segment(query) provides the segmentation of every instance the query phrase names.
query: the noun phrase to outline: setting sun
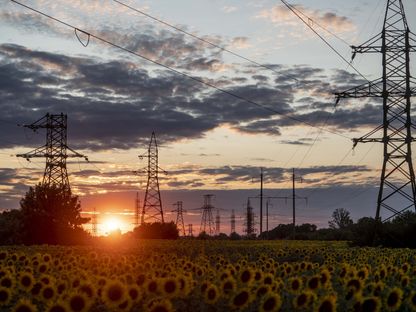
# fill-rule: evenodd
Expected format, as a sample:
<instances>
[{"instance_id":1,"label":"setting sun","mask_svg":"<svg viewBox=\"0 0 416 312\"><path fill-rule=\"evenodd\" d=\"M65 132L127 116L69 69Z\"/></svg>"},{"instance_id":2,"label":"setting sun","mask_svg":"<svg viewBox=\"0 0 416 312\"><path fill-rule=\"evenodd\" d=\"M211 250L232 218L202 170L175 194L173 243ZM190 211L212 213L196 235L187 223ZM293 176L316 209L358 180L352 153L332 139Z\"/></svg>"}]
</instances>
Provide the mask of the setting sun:
<instances>
[{"instance_id":1,"label":"setting sun","mask_svg":"<svg viewBox=\"0 0 416 312\"><path fill-rule=\"evenodd\" d=\"M119 219L115 218L110 218L106 220L105 220L103 224L103 228L104 230L107 234L111 233L115 231L121 230L122 224L122 223Z\"/></svg>"}]
</instances>

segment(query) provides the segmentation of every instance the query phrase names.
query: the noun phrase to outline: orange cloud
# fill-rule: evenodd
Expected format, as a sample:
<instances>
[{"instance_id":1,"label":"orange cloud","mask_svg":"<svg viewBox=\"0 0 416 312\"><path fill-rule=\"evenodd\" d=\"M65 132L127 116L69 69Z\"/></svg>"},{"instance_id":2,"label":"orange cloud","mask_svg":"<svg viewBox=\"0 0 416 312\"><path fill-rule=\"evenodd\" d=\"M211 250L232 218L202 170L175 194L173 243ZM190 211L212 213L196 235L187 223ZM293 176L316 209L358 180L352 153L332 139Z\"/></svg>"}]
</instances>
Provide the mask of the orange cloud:
<instances>
[{"instance_id":1,"label":"orange cloud","mask_svg":"<svg viewBox=\"0 0 416 312\"><path fill-rule=\"evenodd\" d=\"M332 12L324 12L317 10L310 9L300 5L294 5L293 7L298 11L303 13L302 17L307 20L310 25L313 26L314 22L332 31L340 33L349 32L355 30L355 24L347 17L338 15ZM286 7L282 5L277 5L275 7L261 11L256 17L266 19L273 23L294 26L300 25L298 17ZM306 16L310 18L309 20Z\"/></svg>"}]
</instances>

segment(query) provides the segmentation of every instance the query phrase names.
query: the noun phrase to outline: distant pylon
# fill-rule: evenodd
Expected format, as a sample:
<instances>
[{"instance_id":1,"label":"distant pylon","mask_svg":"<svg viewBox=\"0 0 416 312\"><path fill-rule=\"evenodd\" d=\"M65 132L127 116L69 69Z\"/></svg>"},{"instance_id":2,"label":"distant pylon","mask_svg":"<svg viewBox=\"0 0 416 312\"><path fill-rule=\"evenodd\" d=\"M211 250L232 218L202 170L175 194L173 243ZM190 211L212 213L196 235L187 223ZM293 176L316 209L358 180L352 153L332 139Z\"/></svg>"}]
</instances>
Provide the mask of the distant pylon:
<instances>
[{"instance_id":1,"label":"distant pylon","mask_svg":"<svg viewBox=\"0 0 416 312\"><path fill-rule=\"evenodd\" d=\"M93 214L91 219L92 229L92 234L95 238L97 235L97 216L96 207L94 207L93 210Z\"/></svg>"},{"instance_id":2,"label":"distant pylon","mask_svg":"<svg viewBox=\"0 0 416 312\"><path fill-rule=\"evenodd\" d=\"M213 218L212 211L214 208L212 204L211 203L212 197L215 195L211 194L206 194L208 195L204 195L204 205L202 208L203 212L202 217L200 229L200 232L204 232L209 235L213 235L215 232L214 222Z\"/></svg>"},{"instance_id":3,"label":"distant pylon","mask_svg":"<svg viewBox=\"0 0 416 312\"><path fill-rule=\"evenodd\" d=\"M46 158L46 164L42 184L46 186L57 186L62 189L69 192L71 191L68 176L66 164L67 158L84 158L88 161L87 157L79 153L68 147L67 142L67 115L62 114L47 114L37 121L29 125L25 125L23 126L36 132L39 129L46 129L46 144L26 154L18 154L17 157L22 157L28 160L32 158ZM73 153L68 153L69 151Z\"/></svg>"},{"instance_id":4,"label":"distant pylon","mask_svg":"<svg viewBox=\"0 0 416 312\"><path fill-rule=\"evenodd\" d=\"M188 224L188 236L191 237L193 236L193 224Z\"/></svg>"},{"instance_id":5,"label":"distant pylon","mask_svg":"<svg viewBox=\"0 0 416 312\"><path fill-rule=\"evenodd\" d=\"M246 227L244 231L246 232L247 236L250 236L254 234L255 233L254 224L254 218L253 209L251 205L250 199L248 199L247 203L246 220L245 225Z\"/></svg>"},{"instance_id":6,"label":"distant pylon","mask_svg":"<svg viewBox=\"0 0 416 312\"><path fill-rule=\"evenodd\" d=\"M183 206L183 202L181 201L179 201L173 204L176 209L171 212L177 212L176 225L180 233L182 233L183 236L186 236L186 234L183 216L183 211L184 213Z\"/></svg>"},{"instance_id":7,"label":"distant pylon","mask_svg":"<svg viewBox=\"0 0 416 312\"><path fill-rule=\"evenodd\" d=\"M149 144L148 151L147 155L140 155L139 158L148 158L147 177L148 175L146 190L143 205L141 216L141 224L145 223L150 220L164 223L164 220L162 204L159 186L158 174L161 169L158 164L158 150L155 132L152 132L151 139Z\"/></svg>"},{"instance_id":8,"label":"distant pylon","mask_svg":"<svg viewBox=\"0 0 416 312\"><path fill-rule=\"evenodd\" d=\"M358 53L382 53L382 78L374 80L365 84L337 94L338 98L383 98L383 123L379 126L362 137L353 140L354 147L359 143L367 143L372 142L383 143L383 163L377 202L376 219L386 221L413 207L416 209L416 189L415 176L412 162L411 143L415 141L412 135L412 129L416 128L411 119L411 97L416 94L416 81L410 72L410 52L416 52L416 35L409 30L403 5L401 0L388 0L387 4L382 32L358 47L353 46L353 58ZM374 135L382 130L382 138Z\"/></svg>"},{"instance_id":9,"label":"distant pylon","mask_svg":"<svg viewBox=\"0 0 416 312\"><path fill-rule=\"evenodd\" d=\"M220 212L218 208L216 211L215 225L215 229L216 235L219 235L220 233L220 223L221 225L220 216Z\"/></svg>"},{"instance_id":10,"label":"distant pylon","mask_svg":"<svg viewBox=\"0 0 416 312\"><path fill-rule=\"evenodd\" d=\"M236 232L235 223L235 211L236 210L232 209L231 216L231 233L235 233Z\"/></svg>"},{"instance_id":11,"label":"distant pylon","mask_svg":"<svg viewBox=\"0 0 416 312\"><path fill-rule=\"evenodd\" d=\"M138 227L139 225L139 220L141 205L140 197L139 196L139 192L136 192L135 206L134 217L134 227Z\"/></svg>"}]
</instances>

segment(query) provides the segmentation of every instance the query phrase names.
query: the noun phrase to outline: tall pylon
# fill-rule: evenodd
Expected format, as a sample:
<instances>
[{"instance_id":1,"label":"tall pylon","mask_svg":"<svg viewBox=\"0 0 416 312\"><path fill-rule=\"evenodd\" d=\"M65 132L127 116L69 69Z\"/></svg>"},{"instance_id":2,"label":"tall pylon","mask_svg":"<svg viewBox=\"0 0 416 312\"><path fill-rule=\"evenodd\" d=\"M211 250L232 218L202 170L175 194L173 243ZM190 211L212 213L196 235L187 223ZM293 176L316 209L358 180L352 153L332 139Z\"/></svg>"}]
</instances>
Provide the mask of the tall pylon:
<instances>
[{"instance_id":1,"label":"tall pylon","mask_svg":"<svg viewBox=\"0 0 416 312\"><path fill-rule=\"evenodd\" d=\"M200 232L204 232L209 235L213 235L215 232L214 222L213 218L212 209L213 211L214 207L212 204L212 199L214 195L212 194L208 194L204 195L204 205L202 208L203 212L202 217L200 229Z\"/></svg>"},{"instance_id":2,"label":"tall pylon","mask_svg":"<svg viewBox=\"0 0 416 312\"><path fill-rule=\"evenodd\" d=\"M15 155L19 157L27 158L28 162L31 158L46 158L46 164L42 184L46 186L57 186L63 190L71 192L66 165L67 158L84 158L88 161L87 157L79 153L68 147L67 142L67 115L62 113L60 114L47 114L37 121L29 125L23 125L23 127L31 129L35 132L39 129L46 129L46 144L28 153Z\"/></svg>"},{"instance_id":3,"label":"tall pylon","mask_svg":"<svg viewBox=\"0 0 416 312\"><path fill-rule=\"evenodd\" d=\"M248 199L247 202L246 218L245 225L246 227L244 231L246 232L247 236L251 236L255 234L254 223L254 217L253 208L251 205L250 199Z\"/></svg>"},{"instance_id":4,"label":"tall pylon","mask_svg":"<svg viewBox=\"0 0 416 312\"><path fill-rule=\"evenodd\" d=\"M134 227L138 227L139 225L139 219L141 207L141 202L139 194L139 192L136 192L135 204L134 219Z\"/></svg>"},{"instance_id":5,"label":"tall pylon","mask_svg":"<svg viewBox=\"0 0 416 312\"><path fill-rule=\"evenodd\" d=\"M354 148L358 143L365 143L372 142L383 143L383 160L377 204L376 219L382 221L386 221L391 219L412 207L416 209L416 188L414 171L412 161L411 144L414 140L411 130L416 128L411 119L411 98L416 92L415 84L416 80L410 74L410 52L415 52L416 35L410 31L407 22L403 5L401 0L388 0L387 4L382 32L359 46L352 46L354 58L357 53L382 53L382 78L364 84L341 93L335 93L339 98L381 98L383 102L383 123L361 138L353 139ZM375 135L382 130L382 137Z\"/></svg>"},{"instance_id":6,"label":"tall pylon","mask_svg":"<svg viewBox=\"0 0 416 312\"><path fill-rule=\"evenodd\" d=\"M236 232L236 229L235 224L236 226L235 219L235 211L236 210L232 209L231 214L231 232L230 232L231 234Z\"/></svg>"},{"instance_id":7,"label":"tall pylon","mask_svg":"<svg viewBox=\"0 0 416 312\"><path fill-rule=\"evenodd\" d=\"M220 234L220 230L221 222L220 213L219 209L216 210L215 225L215 231L216 235L219 235Z\"/></svg>"},{"instance_id":8,"label":"tall pylon","mask_svg":"<svg viewBox=\"0 0 416 312\"><path fill-rule=\"evenodd\" d=\"M181 201L178 201L172 205L176 208L176 209L171 212L177 212L176 225L180 233L182 233L183 236L186 236L183 214L184 210L183 209L183 202Z\"/></svg>"},{"instance_id":9,"label":"tall pylon","mask_svg":"<svg viewBox=\"0 0 416 312\"><path fill-rule=\"evenodd\" d=\"M98 232L97 231L97 213L95 205L93 209L93 214L91 219L92 231L92 235L95 237L97 237Z\"/></svg>"},{"instance_id":10,"label":"tall pylon","mask_svg":"<svg viewBox=\"0 0 416 312\"><path fill-rule=\"evenodd\" d=\"M158 149L155 132L152 132L151 139L149 144L148 151L147 155L140 155L139 158L148 158L147 176L148 178L141 216L141 224L143 224L150 220L164 223L164 220L162 204L159 186L159 182L158 175L160 170L165 171L159 167L158 162Z\"/></svg>"}]
</instances>

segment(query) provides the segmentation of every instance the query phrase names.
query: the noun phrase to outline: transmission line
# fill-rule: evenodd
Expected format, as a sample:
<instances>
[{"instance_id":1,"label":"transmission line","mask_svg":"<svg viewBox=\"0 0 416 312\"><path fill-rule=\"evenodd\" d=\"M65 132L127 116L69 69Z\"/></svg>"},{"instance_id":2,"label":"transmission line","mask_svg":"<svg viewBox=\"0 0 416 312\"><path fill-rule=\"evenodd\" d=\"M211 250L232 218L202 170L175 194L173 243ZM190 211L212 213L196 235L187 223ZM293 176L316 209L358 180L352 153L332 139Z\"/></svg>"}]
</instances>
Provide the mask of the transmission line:
<instances>
[{"instance_id":1,"label":"transmission line","mask_svg":"<svg viewBox=\"0 0 416 312\"><path fill-rule=\"evenodd\" d=\"M173 25L160 19L153 16L143 11L133 7L118 0L112 0L115 2L129 9L145 16L155 21L171 28L177 31L185 34L195 39L210 45L223 51L231 54L237 57L256 65L257 66L274 72L278 74L281 73L271 67L250 59L226 48L210 41L195 35L183 29ZM295 77L291 79L298 81Z\"/></svg>"},{"instance_id":2,"label":"transmission line","mask_svg":"<svg viewBox=\"0 0 416 312\"><path fill-rule=\"evenodd\" d=\"M292 12L312 31L333 51L358 74L365 80L369 83L369 81L357 68L351 64L351 61L349 61L339 52L321 35L302 17L292 5L283 0L280 1Z\"/></svg>"},{"instance_id":3,"label":"transmission line","mask_svg":"<svg viewBox=\"0 0 416 312\"><path fill-rule=\"evenodd\" d=\"M92 33L86 31L45 13L15 0L10 0L10 1L36 13L55 21L67 27L74 29L75 33L80 32L88 36L88 43L90 38L90 37L94 38L102 42L143 59L149 62L164 68L177 74L178 74L205 85L211 88L238 99L278 115L296 122L301 123L310 127L318 129L344 138L350 140L351 138L341 133L313 125L311 123L301 119L281 112L234 93L221 88L213 84L175 69L169 66L159 62L113 42ZM78 36L76 37L80 40Z\"/></svg>"}]
</instances>

